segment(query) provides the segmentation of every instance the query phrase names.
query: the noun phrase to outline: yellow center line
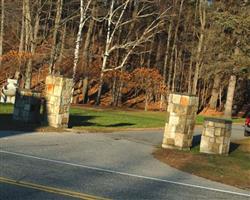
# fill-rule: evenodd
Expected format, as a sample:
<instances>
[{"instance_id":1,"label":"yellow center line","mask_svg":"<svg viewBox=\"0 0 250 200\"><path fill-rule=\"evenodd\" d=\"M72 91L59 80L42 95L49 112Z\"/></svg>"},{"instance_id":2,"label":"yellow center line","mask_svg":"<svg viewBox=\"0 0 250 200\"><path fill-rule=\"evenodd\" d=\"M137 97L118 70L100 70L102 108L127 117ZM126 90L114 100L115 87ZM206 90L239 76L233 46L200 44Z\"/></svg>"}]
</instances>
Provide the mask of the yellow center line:
<instances>
[{"instance_id":1,"label":"yellow center line","mask_svg":"<svg viewBox=\"0 0 250 200\"><path fill-rule=\"evenodd\" d=\"M0 184L1 182L4 183L14 185L27 188L32 189L38 190L50 193L58 194L60 195L72 197L80 199L89 200L109 200L106 198L104 198L96 196L83 193L76 192L68 190L61 189L53 187L46 186L32 183L25 182L23 181L19 181L2 177L0 177Z\"/></svg>"}]
</instances>

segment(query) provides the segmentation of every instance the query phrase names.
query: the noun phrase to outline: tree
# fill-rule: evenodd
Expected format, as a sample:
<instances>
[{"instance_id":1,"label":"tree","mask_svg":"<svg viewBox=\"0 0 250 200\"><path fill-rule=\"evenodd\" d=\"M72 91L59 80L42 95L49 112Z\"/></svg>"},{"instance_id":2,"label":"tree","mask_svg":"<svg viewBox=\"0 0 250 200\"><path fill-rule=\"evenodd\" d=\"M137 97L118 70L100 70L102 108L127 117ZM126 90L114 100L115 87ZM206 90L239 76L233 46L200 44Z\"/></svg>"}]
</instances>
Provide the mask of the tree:
<instances>
[{"instance_id":1,"label":"tree","mask_svg":"<svg viewBox=\"0 0 250 200\"><path fill-rule=\"evenodd\" d=\"M39 0L35 3L37 3L37 8L34 20L32 20L31 15L30 1L28 0L24 0L24 8L25 28L25 38L26 36L25 43L25 50L30 52L32 56L33 57L35 54L36 47L40 21L41 7L41 0ZM25 89L29 89L31 88L32 70L32 59L33 58L29 58L26 68L25 77ZM33 21L33 25L32 23Z\"/></svg>"},{"instance_id":2,"label":"tree","mask_svg":"<svg viewBox=\"0 0 250 200\"><path fill-rule=\"evenodd\" d=\"M198 45L197 47L196 58L195 70L193 84L192 90L192 94L196 94L197 92L197 87L199 76L200 69L202 60L202 51L204 47L204 43L206 20L206 4L205 0L200 0L199 5L199 11L200 27L200 33Z\"/></svg>"},{"instance_id":3,"label":"tree","mask_svg":"<svg viewBox=\"0 0 250 200\"><path fill-rule=\"evenodd\" d=\"M116 1L112 0L110 8L108 13L107 26L107 32L105 45L105 49L103 55L103 60L101 70L100 81L96 101L96 105L99 105L102 91L104 77L104 73L110 71L115 70L119 70L123 68L131 55L137 47L147 42L154 37L154 35L158 32L157 30L163 25L163 21L165 17L167 10L161 13L158 13L153 10L148 9L152 6L152 2L147 3L143 3L141 8L138 11L137 18L136 18L137 21L146 20L146 19L150 20L146 26L141 27L140 34L136 34L136 38L127 38L123 40L120 44L115 40L119 29L123 28L127 25L132 24L130 23L136 19L130 15L125 18L124 14L131 0L127 0L121 5L115 8L115 2ZM120 50L120 49L124 51L119 65L107 69L108 62L111 54L115 51ZM148 13L143 13L149 10L151 11ZM116 17L116 21L113 20L114 17Z\"/></svg>"},{"instance_id":4,"label":"tree","mask_svg":"<svg viewBox=\"0 0 250 200\"><path fill-rule=\"evenodd\" d=\"M4 23L5 13L4 15L5 9L5 5L4 0L1 0L1 18L0 33L0 56L4 55L3 54L3 45L4 29ZM1 60L0 63L0 69L2 65L2 64Z\"/></svg>"},{"instance_id":5,"label":"tree","mask_svg":"<svg viewBox=\"0 0 250 200\"><path fill-rule=\"evenodd\" d=\"M73 80L75 81L77 66L79 58L79 54L80 44L82 37L82 30L85 24L88 19L87 13L91 4L92 0L88 0L86 5L84 7L84 1L82 0L80 0L80 21L79 25L78 32L76 40L76 44L74 52L73 72Z\"/></svg>"},{"instance_id":6,"label":"tree","mask_svg":"<svg viewBox=\"0 0 250 200\"><path fill-rule=\"evenodd\" d=\"M217 107L218 100L219 96L220 84L220 76L219 74L215 74L213 82L213 86L211 96L209 103L209 107L212 109L216 109Z\"/></svg>"},{"instance_id":7,"label":"tree","mask_svg":"<svg viewBox=\"0 0 250 200\"><path fill-rule=\"evenodd\" d=\"M55 62L58 56L59 52L59 47L61 42L60 40L59 31L61 19L63 4L63 0L57 0L57 5L55 21L53 37L52 47L50 59L49 68L49 72L50 74L54 74L55 69L54 68Z\"/></svg>"}]
</instances>

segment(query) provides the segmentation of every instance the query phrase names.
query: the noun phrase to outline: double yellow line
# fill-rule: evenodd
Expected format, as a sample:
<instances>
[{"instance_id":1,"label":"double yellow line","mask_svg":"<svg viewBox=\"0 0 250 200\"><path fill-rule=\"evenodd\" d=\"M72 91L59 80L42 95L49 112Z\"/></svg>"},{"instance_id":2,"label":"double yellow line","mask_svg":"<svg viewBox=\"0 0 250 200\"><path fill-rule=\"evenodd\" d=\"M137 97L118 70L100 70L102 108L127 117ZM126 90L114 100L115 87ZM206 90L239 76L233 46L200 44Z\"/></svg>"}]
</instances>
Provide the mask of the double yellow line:
<instances>
[{"instance_id":1,"label":"double yellow line","mask_svg":"<svg viewBox=\"0 0 250 200\"><path fill-rule=\"evenodd\" d=\"M3 183L18 186L26 188L33 189L50 193L71 197L79 199L90 200L108 200L108 199L100 197L87 194L83 193L80 193L68 190L61 189L47 186L31 183L26 182L22 181L19 181L2 177L0 177L0 183Z\"/></svg>"}]
</instances>

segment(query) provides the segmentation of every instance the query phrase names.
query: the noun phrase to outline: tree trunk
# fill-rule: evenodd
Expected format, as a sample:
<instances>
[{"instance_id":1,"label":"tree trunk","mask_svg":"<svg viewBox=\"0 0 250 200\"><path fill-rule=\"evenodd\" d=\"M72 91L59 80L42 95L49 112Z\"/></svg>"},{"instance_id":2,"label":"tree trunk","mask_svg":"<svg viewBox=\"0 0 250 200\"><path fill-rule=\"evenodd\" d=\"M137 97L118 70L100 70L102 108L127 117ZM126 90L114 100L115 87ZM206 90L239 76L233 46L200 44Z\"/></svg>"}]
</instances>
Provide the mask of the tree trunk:
<instances>
[{"instance_id":1,"label":"tree trunk","mask_svg":"<svg viewBox=\"0 0 250 200\"><path fill-rule=\"evenodd\" d=\"M172 86L171 91L174 92L175 92L176 87L175 83L176 85L175 81L176 83L177 66L178 58L177 48L175 48L175 59L173 71L173 75Z\"/></svg>"},{"instance_id":2,"label":"tree trunk","mask_svg":"<svg viewBox=\"0 0 250 200\"><path fill-rule=\"evenodd\" d=\"M224 117L229 118L233 117L232 116L232 112L233 102L235 90L236 84L236 80L237 80L235 75L231 75L229 82L228 88L226 101L224 113Z\"/></svg>"},{"instance_id":3,"label":"tree trunk","mask_svg":"<svg viewBox=\"0 0 250 200\"><path fill-rule=\"evenodd\" d=\"M99 105L100 104L102 89L104 81L104 72L101 72L99 84L97 95L96 101L95 105Z\"/></svg>"},{"instance_id":4,"label":"tree trunk","mask_svg":"<svg viewBox=\"0 0 250 200\"><path fill-rule=\"evenodd\" d=\"M95 21L92 18L89 24L88 30L84 45L83 50L83 62L82 66L83 76L83 88L82 92L83 98L83 104L87 103L88 99L88 91L89 75L88 71L90 68L89 69L90 59L90 49L91 41L94 30ZM96 12L96 4L95 6L96 1L93 2L92 16L95 16Z\"/></svg>"},{"instance_id":5,"label":"tree trunk","mask_svg":"<svg viewBox=\"0 0 250 200\"><path fill-rule=\"evenodd\" d=\"M156 65L155 66L159 69L163 68L162 67L161 63L162 49L162 38L160 35L159 39L158 48L157 49L156 60L155 61Z\"/></svg>"},{"instance_id":6,"label":"tree trunk","mask_svg":"<svg viewBox=\"0 0 250 200\"><path fill-rule=\"evenodd\" d=\"M145 104L144 111L148 111L149 101L149 96L146 92L145 97Z\"/></svg>"},{"instance_id":7,"label":"tree trunk","mask_svg":"<svg viewBox=\"0 0 250 200\"><path fill-rule=\"evenodd\" d=\"M190 60L189 68L188 79L188 94L192 94L192 81L193 67L193 55L192 53Z\"/></svg>"},{"instance_id":8,"label":"tree trunk","mask_svg":"<svg viewBox=\"0 0 250 200\"><path fill-rule=\"evenodd\" d=\"M153 51L154 53L154 38L150 45L150 49L148 54L147 63L147 68L151 68L151 63L153 62L151 62Z\"/></svg>"},{"instance_id":9,"label":"tree trunk","mask_svg":"<svg viewBox=\"0 0 250 200\"><path fill-rule=\"evenodd\" d=\"M49 35L50 29L49 31L50 27L51 13L52 13L53 3L51 3L55 0L47 0L47 4L49 4L49 7L47 13L46 11L46 16L44 22L45 20L45 26L43 30L43 38L45 38Z\"/></svg>"},{"instance_id":10,"label":"tree trunk","mask_svg":"<svg viewBox=\"0 0 250 200\"><path fill-rule=\"evenodd\" d=\"M82 93L83 97L83 104L86 104L88 101L88 85L89 79L87 76L85 78L84 76L83 83Z\"/></svg>"},{"instance_id":11,"label":"tree trunk","mask_svg":"<svg viewBox=\"0 0 250 200\"><path fill-rule=\"evenodd\" d=\"M191 51L191 56L189 66L188 81L188 94L192 94L192 82L193 70L193 66L194 52L194 48L192 48ZM199 5L199 1L196 1L195 10L193 25L193 30L192 39L194 40L196 33L196 27L195 25L197 17L197 13Z\"/></svg>"},{"instance_id":12,"label":"tree trunk","mask_svg":"<svg viewBox=\"0 0 250 200\"><path fill-rule=\"evenodd\" d=\"M65 22L62 35L62 41L60 49L59 57L58 58L58 62L61 63L63 58L65 46L66 38L67 29L67 25Z\"/></svg>"},{"instance_id":13,"label":"tree trunk","mask_svg":"<svg viewBox=\"0 0 250 200\"><path fill-rule=\"evenodd\" d=\"M24 10L25 16L25 38L26 36L25 43L25 50L28 51L29 51L30 49L31 55L33 51L34 53L34 46L33 35L33 31L31 23L30 3L30 2L28 1L30 0L25 0L24 3L25 12ZM25 75L25 86L24 84L25 89L30 89L31 85L32 71L32 58L29 58L26 68Z\"/></svg>"},{"instance_id":14,"label":"tree trunk","mask_svg":"<svg viewBox=\"0 0 250 200\"><path fill-rule=\"evenodd\" d=\"M123 93L122 95L122 90L124 86L124 82L123 79L120 83L119 88L117 92L118 93L117 96L118 96L117 99L116 106L121 106L122 104L122 99L123 95L122 97Z\"/></svg>"},{"instance_id":15,"label":"tree trunk","mask_svg":"<svg viewBox=\"0 0 250 200\"><path fill-rule=\"evenodd\" d=\"M24 38L25 24L25 13L24 9L25 11L24 2L23 5L23 9L22 20L21 29L20 38L19 49L19 53L23 51L24 51Z\"/></svg>"},{"instance_id":16,"label":"tree trunk","mask_svg":"<svg viewBox=\"0 0 250 200\"><path fill-rule=\"evenodd\" d=\"M82 0L79 2L81 3L80 8L80 21L79 25L78 30L76 41L76 45L75 47L74 54L73 71L73 75L72 77L75 82L77 66L79 58L80 43L82 38L82 30L86 22L87 16L87 12L89 8L92 1L93 0L88 0L87 3L86 7L84 9L84 1Z\"/></svg>"},{"instance_id":17,"label":"tree trunk","mask_svg":"<svg viewBox=\"0 0 250 200\"><path fill-rule=\"evenodd\" d=\"M205 2L204 0L200 0L199 8L200 16L200 21L201 25L200 30L200 35L198 44L197 48L196 57L196 61L194 77L193 85L192 90L192 94L196 95L197 91L197 87L198 83L200 68L201 64L202 52L204 42L204 38L206 21L206 7Z\"/></svg>"},{"instance_id":18,"label":"tree trunk","mask_svg":"<svg viewBox=\"0 0 250 200\"><path fill-rule=\"evenodd\" d=\"M32 21L29 21L30 39L30 48L31 58L29 58L28 63L26 68L25 77L25 89L30 89L31 85L32 77L32 61L35 54L37 40L39 28L40 22L40 12L41 12L40 8L41 4L41 0L39 0L38 3L38 10L40 10L36 12L34 27L34 28L32 27L31 22ZM31 20L30 6L28 2L26 5L27 6L26 11L27 11L28 21L29 19Z\"/></svg>"},{"instance_id":19,"label":"tree trunk","mask_svg":"<svg viewBox=\"0 0 250 200\"><path fill-rule=\"evenodd\" d=\"M163 79L165 86L167 83L167 68L169 56L170 40L171 39L172 25L173 21L171 21L169 25L168 32L167 45L165 53L165 56L163 70ZM165 95L163 94L161 95L160 110L166 110L163 107L165 103L166 99Z\"/></svg>"},{"instance_id":20,"label":"tree trunk","mask_svg":"<svg viewBox=\"0 0 250 200\"><path fill-rule=\"evenodd\" d=\"M181 15L183 10L183 6L184 0L181 0L180 7L179 6L179 11L178 15L177 24L175 28L173 43L172 50L171 49L170 63L169 67L168 82L168 87L171 88L171 79L173 75L172 73L173 67L173 58L175 51L176 47L177 48L176 44L178 35L178 33L180 22Z\"/></svg>"},{"instance_id":21,"label":"tree trunk","mask_svg":"<svg viewBox=\"0 0 250 200\"><path fill-rule=\"evenodd\" d=\"M209 108L214 109L218 108L217 107L217 105L220 89L220 77L217 73L214 78L212 93L209 103Z\"/></svg>"},{"instance_id":22,"label":"tree trunk","mask_svg":"<svg viewBox=\"0 0 250 200\"><path fill-rule=\"evenodd\" d=\"M107 34L106 39L105 50L103 55L103 59L101 71L99 84L97 96L95 105L99 105L100 103L100 102L102 91L104 80L104 71L106 68L107 63L109 55L109 47L111 43L112 38L111 34L112 35L111 31L112 19L114 7L115 2L116 1L112 0L109 12L108 22L107 29Z\"/></svg>"},{"instance_id":23,"label":"tree trunk","mask_svg":"<svg viewBox=\"0 0 250 200\"><path fill-rule=\"evenodd\" d=\"M63 0L57 0L57 9L56 13L54 29L53 36L52 48L51 53L49 67L49 72L50 74L54 74L55 66L54 67L59 52L58 52L61 41L60 40L59 28L60 26L62 12L63 2Z\"/></svg>"},{"instance_id":24,"label":"tree trunk","mask_svg":"<svg viewBox=\"0 0 250 200\"><path fill-rule=\"evenodd\" d=\"M4 28L4 22L5 12L4 14L5 10L5 5L4 0L1 0L1 20L0 35L0 56L4 55L3 54L3 44ZM2 63L1 58L0 60L0 69L2 65Z\"/></svg>"},{"instance_id":25,"label":"tree trunk","mask_svg":"<svg viewBox=\"0 0 250 200\"><path fill-rule=\"evenodd\" d=\"M111 104L112 106L116 106L117 96L117 77L116 76L114 77L113 78L112 90L111 97L112 95Z\"/></svg>"},{"instance_id":26,"label":"tree trunk","mask_svg":"<svg viewBox=\"0 0 250 200\"><path fill-rule=\"evenodd\" d=\"M167 68L169 56L170 40L171 39L172 25L173 21L171 21L169 25L168 32L167 45L165 55L164 63L163 74L164 84L168 83L167 82Z\"/></svg>"}]
</instances>

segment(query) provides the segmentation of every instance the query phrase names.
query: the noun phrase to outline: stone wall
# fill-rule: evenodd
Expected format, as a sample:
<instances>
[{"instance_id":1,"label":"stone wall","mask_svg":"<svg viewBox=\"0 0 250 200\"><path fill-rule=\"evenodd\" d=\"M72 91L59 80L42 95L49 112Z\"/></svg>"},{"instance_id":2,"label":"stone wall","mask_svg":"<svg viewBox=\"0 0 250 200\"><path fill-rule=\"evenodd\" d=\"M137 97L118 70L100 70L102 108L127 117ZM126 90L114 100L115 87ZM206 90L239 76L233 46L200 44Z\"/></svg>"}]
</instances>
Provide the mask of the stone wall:
<instances>
[{"instance_id":1,"label":"stone wall","mask_svg":"<svg viewBox=\"0 0 250 200\"><path fill-rule=\"evenodd\" d=\"M40 123L41 118L40 114L41 102L41 93L35 92L30 90L26 90L18 89L16 93L16 98L14 107L13 118L15 120L32 123Z\"/></svg>"},{"instance_id":2,"label":"stone wall","mask_svg":"<svg viewBox=\"0 0 250 200\"><path fill-rule=\"evenodd\" d=\"M202 135L200 147L200 152L206 153L217 154L228 154L229 152L230 145L230 141L232 125L232 121L228 120L219 119L213 118L206 118L204 122Z\"/></svg>"},{"instance_id":3,"label":"stone wall","mask_svg":"<svg viewBox=\"0 0 250 200\"><path fill-rule=\"evenodd\" d=\"M59 127L68 127L69 117L69 112L71 97L72 93L73 81L72 79L66 78L59 76L48 76L47 75L46 80L45 95L44 93L46 104L46 114L48 125L58 128Z\"/></svg>"},{"instance_id":4,"label":"stone wall","mask_svg":"<svg viewBox=\"0 0 250 200\"><path fill-rule=\"evenodd\" d=\"M198 108L198 98L195 96L188 95L182 94L177 94L173 93L175 94L170 94L168 102L167 117L162 147L166 148L189 149L192 145L193 135L195 125L196 115Z\"/></svg>"}]
</instances>

